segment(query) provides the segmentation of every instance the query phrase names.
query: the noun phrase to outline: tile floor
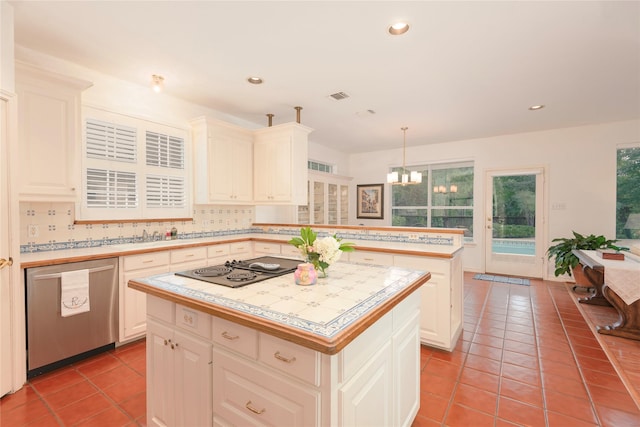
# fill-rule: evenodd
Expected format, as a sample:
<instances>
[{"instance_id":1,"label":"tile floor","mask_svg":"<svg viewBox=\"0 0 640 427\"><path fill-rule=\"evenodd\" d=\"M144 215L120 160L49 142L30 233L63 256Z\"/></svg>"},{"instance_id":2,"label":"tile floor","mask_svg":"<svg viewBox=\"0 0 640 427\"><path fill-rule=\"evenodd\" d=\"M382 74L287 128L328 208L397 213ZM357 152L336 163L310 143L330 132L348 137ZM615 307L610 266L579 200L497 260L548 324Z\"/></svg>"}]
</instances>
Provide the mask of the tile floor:
<instances>
[{"instance_id":1,"label":"tile floor","mask_svg":"<svg viewBox=\"0 0 640 427\"><path fill-rule=\"evenodd\" d=\"M476 280L471 273L465 275L465 302L464 333L452 353L421 347L421 409L412 427L437 426L519 426L580 427L584 426L629 427L640 425L640 342L596 335L592 331L592 323L615 319L615 313L606 308L578 306L564 283L531 280L531 287ZM0 427L36 426L145 426L145 342L139 341L34 379L18 392L0 399Z\"/></svg>"}]
</instances>

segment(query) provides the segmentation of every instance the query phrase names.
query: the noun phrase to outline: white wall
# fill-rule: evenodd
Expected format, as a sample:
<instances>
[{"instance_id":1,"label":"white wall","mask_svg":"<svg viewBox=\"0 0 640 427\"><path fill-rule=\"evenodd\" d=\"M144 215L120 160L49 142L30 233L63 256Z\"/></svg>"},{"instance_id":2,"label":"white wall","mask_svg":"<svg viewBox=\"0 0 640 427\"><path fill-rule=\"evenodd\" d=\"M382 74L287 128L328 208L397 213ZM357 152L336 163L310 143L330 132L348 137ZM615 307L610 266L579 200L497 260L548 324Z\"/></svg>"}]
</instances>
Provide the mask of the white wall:
<instances>
[{"instance_id":1,"label":"white wall","mask_svg":"<svg viewBox=\"0 0 640 427\"><path fill-rule=\"evenodd\" d=\"M11 93L15 93L14 76L14 37L13 8L5 1L0 1L0 89Z\"/></svg>"},{"instance_id":2,"label":"white wall","mask_svg":"<svg viewBox=\"0 0 640 427\"><path fill-rule=\"evenodd\" d=\"M640 119L628 121L471 140L407 147L407 156L415 165L433 162L468 160L473 160L475 165L474 194L474 244L465 246L464 269L470 271L484 271L484 230L483 226L485 174L488 170L545 167L545 214L544 235L547 242L556 237L569 237L572 230L582 233L602 234L610 238L615 238L616 168L616 148L621 145L640 142ZM398 149L350 155L349 163L350 175L354 177L351 190L354 195L357 184L383 183L389 167L402 165L402 150ZM391 225L390 190L388 184L385 188L385 220L357 220L353 203L350 210L350 224Z\"/></svg>"}]
</instances>

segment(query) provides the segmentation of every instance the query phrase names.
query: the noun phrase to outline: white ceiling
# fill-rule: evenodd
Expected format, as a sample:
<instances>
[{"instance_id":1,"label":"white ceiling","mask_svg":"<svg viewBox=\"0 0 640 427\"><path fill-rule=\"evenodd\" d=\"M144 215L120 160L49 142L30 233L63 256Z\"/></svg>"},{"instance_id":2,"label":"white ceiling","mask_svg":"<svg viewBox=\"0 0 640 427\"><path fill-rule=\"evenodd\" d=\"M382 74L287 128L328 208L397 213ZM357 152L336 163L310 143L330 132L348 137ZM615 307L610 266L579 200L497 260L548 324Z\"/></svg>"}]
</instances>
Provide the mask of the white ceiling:
<instances>
[{"instance_id":1,"label":"white ceiling","mask_svg":"<svg viewBox=\"0 0 640 427\"><path fill-rule=\"evenodd\" d=\"M407 146L640 118L640 1L491 1L299 1L295 2L273 1L69 1L11 1L15 15L15 43L142 85L149 85L152 73L165 76L165 93L266 126L268 113L275 113L274 124L295 121L295 106L302 106L301 122L314 129L310 140L349 153L401 147L403 126L408 126ZM398 18L410 22L410 31L401 37L388 35L387 26ZM266 83L257 87L246 82L246 77L260 75ZM328 96L341 90L351 97L337 102ZM546 104L545 110L528 111L532 104Z\"/></svg>"}]
</instances>

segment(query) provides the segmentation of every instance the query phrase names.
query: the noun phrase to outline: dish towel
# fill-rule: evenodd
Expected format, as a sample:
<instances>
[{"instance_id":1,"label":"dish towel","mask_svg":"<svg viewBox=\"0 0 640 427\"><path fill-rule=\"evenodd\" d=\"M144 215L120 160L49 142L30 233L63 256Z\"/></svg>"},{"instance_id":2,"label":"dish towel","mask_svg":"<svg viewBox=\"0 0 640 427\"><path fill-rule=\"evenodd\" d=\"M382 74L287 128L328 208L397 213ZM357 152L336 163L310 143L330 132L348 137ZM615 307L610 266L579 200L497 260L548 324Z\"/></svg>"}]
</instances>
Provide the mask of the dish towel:
<instances>
[{"instance_id":1,"label":"dish towel","mask_svg":"<svg viewBox=\"0 0 640 427\"><path fill-rule=\"evenodd\" d=\"M90 311L89 290L89 269L78 270L65 272L61 272L61 317L67 317Z\"/></svg>"}]
</instances>

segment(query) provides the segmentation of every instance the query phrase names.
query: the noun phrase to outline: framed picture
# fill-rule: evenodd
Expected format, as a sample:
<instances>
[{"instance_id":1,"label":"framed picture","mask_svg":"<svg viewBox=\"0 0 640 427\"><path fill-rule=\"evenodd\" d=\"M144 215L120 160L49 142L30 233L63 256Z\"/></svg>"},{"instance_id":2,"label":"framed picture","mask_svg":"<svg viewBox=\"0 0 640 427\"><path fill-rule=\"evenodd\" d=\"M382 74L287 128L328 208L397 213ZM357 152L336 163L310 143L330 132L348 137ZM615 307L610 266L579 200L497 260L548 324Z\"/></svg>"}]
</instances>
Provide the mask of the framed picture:
<instances>
[{"instance_id":1,"label":"framed picture","mask_svg":"<svg viewBox=\"0 0 640 427\"><path fill-rule=\"evenodd\" d=\"M379 219L383 219L383 198L384 184L370 184L368 185L357 185L357 218Z\"/></svg>"}]
</instances>

